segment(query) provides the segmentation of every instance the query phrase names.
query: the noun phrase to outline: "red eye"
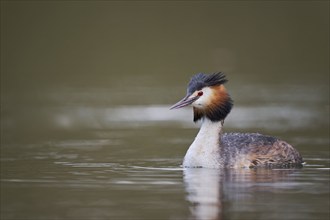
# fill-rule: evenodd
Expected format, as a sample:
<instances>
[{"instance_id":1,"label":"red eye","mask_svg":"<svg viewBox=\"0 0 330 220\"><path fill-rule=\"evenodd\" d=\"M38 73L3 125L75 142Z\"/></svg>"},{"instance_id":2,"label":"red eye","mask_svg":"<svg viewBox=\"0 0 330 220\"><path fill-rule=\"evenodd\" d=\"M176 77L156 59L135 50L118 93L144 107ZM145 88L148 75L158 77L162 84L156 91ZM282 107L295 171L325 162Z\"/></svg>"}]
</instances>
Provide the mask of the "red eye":
<instances>
[{"instance_id":1,"label":"red eye","mask_svg":"<svg viewBox=\"0 0 330 220\"><path fill-rule=\"evenodd\" d=\"M197 94L198 96L202 96L203 95L203 91L199 91Z\"/></svg>"}]
</instances>

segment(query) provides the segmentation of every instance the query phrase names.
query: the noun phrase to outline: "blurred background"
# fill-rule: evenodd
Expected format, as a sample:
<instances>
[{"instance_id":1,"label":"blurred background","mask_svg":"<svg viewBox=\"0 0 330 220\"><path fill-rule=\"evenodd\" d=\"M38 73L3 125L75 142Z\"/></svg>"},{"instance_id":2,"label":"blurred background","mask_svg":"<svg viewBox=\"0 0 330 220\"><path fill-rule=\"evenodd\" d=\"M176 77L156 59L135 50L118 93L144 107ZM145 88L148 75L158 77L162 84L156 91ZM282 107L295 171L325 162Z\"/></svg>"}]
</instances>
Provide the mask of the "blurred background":
<instances>
[{"instance_id":1,"label":"blurred background","mask_svg":"<svg viewBox=\"0 0 330 220\"><path fill-rule=\"evenodd\" d=\"M327 1L254 2L174 1L169 2L131 1L76 1L72 2L54 1L41 2L35 1L1 1L1 99L4 128L16 124L4 119L18 110L21 116L28 116L26 105L43 105L47 102L92 102L108 106L117 105L170 105L184 95L188 81L193 74L200 72L209 73L219 71L225 72L230 81L228 85L236 104L243 104L267 91L273 84L277 88L267 102L275 101L280 95L290 97L293 91L297 95L319 99L329 100L329 6ZM25 121L15 127L16 131L22 127L44 120L39 113L33 111L37 118L26 117ZM301 86L302 91L296 92L295 86ZM265 87L262 92L258 85ZM311 94L316 89L319 93ZM286 85L285 89L279 86Z\"/></svg>"},{"instance_id":2,"label":"blurred background","mask_svg":"<svg viewBox=\"0 0 330 220\"><path fill-rule=\"evenodd\" d=\"M31 1L21 2L2 1L1 8L1 55L2 90L7 91L15 91L19 88L28 90L62 86L97 86L110 87L117 86L128 91L130 86L167 87L174 83L181 86L195 72L204 72L225 71L234 84L238 79L241 84L257 81L261 82L316 83L327 82L328 78L329 58L328 1L254 2L221 2L205 1L156 2L144 1L135 2L129 1L115 1L35 2Z\"/></svg>"},{"instance_id":3,"label":"blurred background","mask_svg":"<svg viewBox=\"0 0 330 220\"><path fill-rule=\"evenodd\" d=\"M227 87L236 105L226 121L226 131L257 132L276 135L297 146L309 163L318 167L329 168L329 49L329 1L1 1L1 158L2 218L26 217L46 219L50 217L68 218L85 216L94 217L129 217L119 212L114 199L104 198L96 209L103 212L86 212L79 208L81 197L68 189L81 189L80 183L88 184L93 178L104 180L119 178L118 184L132 180L132 187L152 181L152 172L147 178L143 169L138 180L129 175L116 177L116 169L121 168L121 173L130 172L132 163L152 167L179 167L184 153L196 134L198 125L193 125L191 108L169 112L169 107L185 95L186 85L193 74L201 72L208 73L223 71L229 80ZM162 197L165 204L174 203L176 208L164 206L147 205L155 214L186 216L187 205L185 201L181 172L173 176L169 171L168 181L177 184L177 192L162 191L168 198ZM127 204L126 197L134 204L142 201L120 193L122 188L110 184L109 188L116 199L122 198L120 205ZM324 207L326 197L319 197L314 200L315 207ZM316 173L302 175L306 180L321 175L326 179L328 174ZM85 193L87 200L100 199L103 194L90 195ZM145 211L144 216L152 216L149 211L136 207L136 213ZM159 201L159 195L148 194L150 201ZM56 188L50 192L44 184L46 180ZM323 184L320 191L326 196L328 192ZM58 200L50 198L56 194L63 195ZM319 212L323 218L327 213L326 208ZM150 185L144 193L150 193L154 188ZM313 206L307 203L302 207L312 207L310 212L314 213ZM255 212L263 212L264 207L260 206ZM41 189L46 189L43 194L36 192ZM290 201L287 196L281 203ZM66 206L58 205L67 200ZM54 179L62 179L61 185ZM26 194L27 190L36 194Z\"/></svg>"}]
</instances>

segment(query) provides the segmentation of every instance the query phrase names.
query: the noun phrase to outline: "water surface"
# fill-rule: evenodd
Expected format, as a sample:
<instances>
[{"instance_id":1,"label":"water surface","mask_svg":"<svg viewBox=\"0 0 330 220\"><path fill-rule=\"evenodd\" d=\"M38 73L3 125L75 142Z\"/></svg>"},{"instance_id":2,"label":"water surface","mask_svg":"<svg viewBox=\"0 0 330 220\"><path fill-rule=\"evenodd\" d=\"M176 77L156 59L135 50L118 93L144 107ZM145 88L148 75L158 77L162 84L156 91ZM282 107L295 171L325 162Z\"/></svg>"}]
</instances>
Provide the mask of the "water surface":
<instances>
[{"instance_id":1,"label":"water surface","mask_svg":"<svg viewBox=\"0 0 330 220\"><path fill-rule=\"evenodd\" d=\"M271 103L267 103L273 91L271 86L267 86L268 92L250 99L250 103L237 104L225 123L225 131L240 131L259 132L278 136L295 145L304 157L306 164L302 169L244 169L240 170L182 169L181 162L186 150L192 141L199 125L192 122L192 112L190 108L174 111L169 110L169 105L139 105L127 104L107 105L102 97L116 92L109 89L74 90L48 91L39 98L46 101L41 103L31 94L26 94L24 106L20 107L9 101L4 116L4 131L1 151L2 175L2 218L7 219L196 219L325 219L329 216L329 176L330 164L328 146L328 129L326 101L322 97L325 89L311 90L308 97L300 97L304 87L297 86L289 99L275 87L278 96ZM251 89L266 90L263 85L255 85ZM289 88L285 84L279 88ZM15 100L9 95L7 100ZM155 88L154 97L158 95Z\"/></svg>"}]
</instances>

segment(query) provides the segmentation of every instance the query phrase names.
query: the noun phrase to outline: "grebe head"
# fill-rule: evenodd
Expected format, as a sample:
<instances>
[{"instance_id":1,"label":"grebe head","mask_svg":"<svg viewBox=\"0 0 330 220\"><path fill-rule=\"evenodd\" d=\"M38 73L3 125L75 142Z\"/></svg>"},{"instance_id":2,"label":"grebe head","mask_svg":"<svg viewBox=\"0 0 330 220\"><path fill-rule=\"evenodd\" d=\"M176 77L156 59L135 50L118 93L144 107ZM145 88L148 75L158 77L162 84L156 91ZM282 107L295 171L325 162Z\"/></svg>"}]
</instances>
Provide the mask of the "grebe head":
<instances>
[{"instance_id":1,"label":"grebe head","mask_svg":"<svg viewBox=\"0 0 330 220\"><path fill-rule=\"evenodd\" d=\"M205 117L209 119L214 122L219 121L223 121L230 111L233 105L233 102L223 85L227 80L225 76L221 71L217 73L209 74L199 73L193 76L190 81L188 85L187 92L186 96L181 100L172 106L170 109L176 109L191 105L193 106L194 116L194 120L195 122Z\"/></svg>"}]
</instances>

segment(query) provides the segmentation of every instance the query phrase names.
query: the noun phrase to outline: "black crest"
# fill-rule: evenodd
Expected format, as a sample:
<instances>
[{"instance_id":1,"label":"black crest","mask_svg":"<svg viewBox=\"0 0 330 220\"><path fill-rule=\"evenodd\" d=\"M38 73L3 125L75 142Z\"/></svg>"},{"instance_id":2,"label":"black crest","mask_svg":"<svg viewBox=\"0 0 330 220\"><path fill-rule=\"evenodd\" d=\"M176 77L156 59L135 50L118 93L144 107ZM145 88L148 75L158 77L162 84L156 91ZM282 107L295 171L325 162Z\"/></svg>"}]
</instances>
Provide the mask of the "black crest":
<instances>
[{"instance_id":1,"label":"black crest","mask_svg":"<svg viewBox=\"0 0 330 220\"><path fill-rule=\"evenodd\" d=\"M209 74L199 73L197 74L192 77L188 85L187 93L190 94L205 87L207 87L219 85L223 84L227 82L226 76L222 72L218 72L216 73Z\"/></svg>"}]
</instances>

